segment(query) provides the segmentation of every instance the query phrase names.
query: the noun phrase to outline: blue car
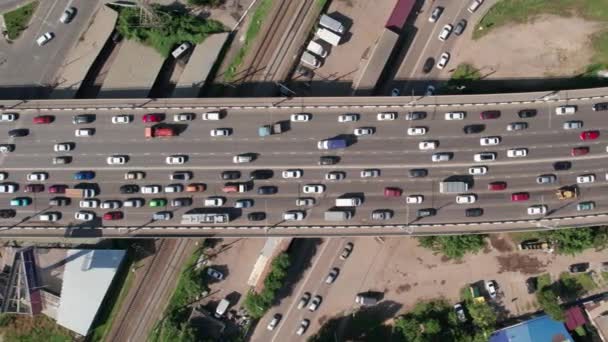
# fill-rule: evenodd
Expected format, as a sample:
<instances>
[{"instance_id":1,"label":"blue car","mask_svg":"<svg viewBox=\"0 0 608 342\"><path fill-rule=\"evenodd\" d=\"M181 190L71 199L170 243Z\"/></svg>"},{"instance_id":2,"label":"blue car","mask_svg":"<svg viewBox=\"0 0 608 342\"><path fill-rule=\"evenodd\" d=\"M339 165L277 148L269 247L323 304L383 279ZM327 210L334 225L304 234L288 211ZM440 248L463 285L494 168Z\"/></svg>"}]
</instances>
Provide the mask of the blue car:
<instances>
[{"instance_id":1,"label":"blue car","mask_svg":"<svg viewBox=\"0 0 608 342\"><path fill-rule=\"evenodd\" d=\"M74 174L74 180L90 180L94 178L95 177L95 173L92 171L79 171Z\"/></svg>"}]
</instances>

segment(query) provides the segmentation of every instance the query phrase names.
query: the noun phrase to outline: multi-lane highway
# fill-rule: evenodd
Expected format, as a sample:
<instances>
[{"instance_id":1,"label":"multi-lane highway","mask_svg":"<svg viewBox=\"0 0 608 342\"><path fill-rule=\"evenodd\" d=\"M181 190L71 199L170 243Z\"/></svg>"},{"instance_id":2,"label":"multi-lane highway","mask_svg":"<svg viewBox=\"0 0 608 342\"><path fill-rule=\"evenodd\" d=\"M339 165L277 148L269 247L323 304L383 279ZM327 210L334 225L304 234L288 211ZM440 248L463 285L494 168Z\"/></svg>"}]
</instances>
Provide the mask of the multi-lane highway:
<instances>
[{"instance_id":1,"label":"multi-lane highway","mask_svg":"<svg viewBox=\"0 0 608 342\"><path fill-rule=\"evenodd\" d=\"M9 174L5 182L19 185L18 192L0 194L0 209L16 209L16 217L2 220L8 228L3 234L31 234L25 227L129 227L140 232L160 231L166 227L180 227L181 214L203 206L203 201L211 195L226 198L225 208L232 208L238 199L253 199L254 207L235 211L228 233L239 227L254 227L255 233L310 234L294 227L315 227L314 234L336 234L336 230L324 226L368 227L357 233L413 232L409 228L421 233L474 231L510 228L551 227L566 224L552 220L580 216L589 216L568 223L602 222L608 201L603 194L606 186L604 161L607 156L604 113L592 111L592 104L605 101L601 96L577 100L579 94L603 94L600 89L585 93L555 94L540 100L545 94L518 94L502 96L501 103L482 104L493 98L488 96L420 99L414 107L400 99L292 99L275 106L269 105L282 99L221 100L129 101L141 105L125 106L114 101L91 101L85 108L82 101L6 103L4 112L20 113L17 122L0 124L0 134L7 136L10 129L28 128L29 136L4 139L6 143L15 144L15 151L0 156L1 170ZM49 198L63 195L48 192L49 187L56 184L71 187L84 182L99 187L99 201L140 198L146 201L144 208L81 209L77 198L65 207L49 207ZM478 197L475 204L456 204L456 195L438 192L438 183L450 175L468 175L468 168L475 165L487 165L488 174L475 176L470 192ZM204 183L207 190L198 193L123 194L119 188L125 184L165 186L175 184ZM175 124L181 131L178 137L144 139L144 128L153 124L143 124L141 118L144 113L163 113L167 124ZM335 199L348 194L361 198L364 204L350 210L355 214L351 220L340 222L324 221L324 212L335 206ZM313 114L310 122L292 122L285 133L264 137L258 137L258 126L288 119L298 111ZM596 174L595 183L579 184L580 194L577 200L559 201L554 193L559 186L575 184L577 175ZM227 181L219 177L226 170L241 171L239 182L249 182L252 190L242 193L224 193L222 189ZM329 151L317 149L317 141L340 135L350 136L355 143L344 149ZM150 200L157 199L191 198L194 204L184 207L149 207ZM73 215L80 210L95 211L98 219L88 224L75 220ZM275 173L271 179L249 181L250 171L268 169ZM473 162L474 154L485 151L495 152L498 160L484 163ZM218 121L201 120L202 113L222 108L227 115ZM242 153L255 153L259 157L251 163L233 164L233 156ZM283 213L289 210L303 210L305 217L302 221L283 221ZM579 106L574 115L555 115L555 108L566 103ZM528 216L527 210L530 205L547 205L549 210L546 216ZM96 114L94 123L76 125L71 122L76 114ZM324 184L327 190L321 194L302 194L305 184ZM192 171L193 179L186 181L171 181L169 175L175 171ZM385 221L373 220L370 213L379 209L391 210L393 217ZM358 122L338 123L339 114L358 112L362 117ZM39 221L39 213L61 212L61 220L52 223ZM166 165L165 158L171 155L185 155L189 157L184 165ZM73 173L85 170L95 171L95 178L87 181L73 180ZM111 124L112 115L129 114L135 119L130 124ZM352 138L353 130L359 127L374 127L375 135ZM32 172L48 172L48 179L42 182L27 182L25 177ZM16 197L30 197L33 204L23 207L11 207L8 202ZM457 110L468 113L464 120L445 121L444 113ZM413 110L427 112L426 120L406 121L404 115ZM123 165L107 165L106 158L113 155L126 155L129 161ZM336 165L319 165L319 157L336 154L342 160ZM588 129L599 130L600 138L583 142L578 135ZM304 175L298 179L283 179L280 174L287 169L301 169ZM452 152L453 158L446 162L431 162L431 155L438 152ZM395 121L377 121L377 112L395 111L399 114ZM175 123L172 115L186 112L196 113L195 120ZM507 158L507 149L528 148L528 157ZM173 220L152 221L152 214L159 211L173 211ZM498 119L480 120L480 111L492 109L502 112ZM499 136L502 142L495 146L480 146L480 137ZM232 128L232 136L211 138L210 131L216 128ZM108 221L99 219L108 211L121 211L125 217L121 220ZM542 174L555 174L557 179L554 184L537 184L536 177ZM73 142L73 151L57 153L53 149L54 143ZM483 132L465 135L462 127L472 124L484 124ZM581 129L563 130L563 122L577 119L584 123ZM346 178L340 181L327 181L324 176L331 171L345 172ZM33 124L33 118L41 114L55 116L51 124ZM426 127L429 133L419 136L406 135L407 129L414 126ZM144 171L145 179L127 181L124 176L127 171ZM572 158L571 148L588 145L591 153ZM52 158L59 155L70 155L73 161L69 164L53 165ZM437 216L417 218L416 211L425 208L436 208ZM514 122L527 122L528 129L520 131L507 131L506 126ZM95 128L95 134L90 137L75 137L76 128ZM436 140L439 144L436 150L419 150L419 142ZM534 118L520 119L518 111L534 107L538 112ZM399 197L384 197L385 187L400 188L404 194ZM511 193L529 192L530 200L512 203ZM425 196L423 203L406 205L405 197L413 194ZM29 183L45 184L44 191L35 193L23 191ZM585 212L577 211L576 204L593 200L595 209ZM277 186L278 192L273 195L257 194L260 186ZM507 182L507 189L493 192L487 188L490 182ZM363 169L380 169L378 178L360 178ZM296 207L296 198L315 198L314 206ZM553 164L558 161L571 161L570 170L554 171ZM409 169L428 169L428 177L411 178ZM467 208L483 208L483 216L464 217ZM262 211L267 216L261 221L249 221L246 214ZM196 226L177 234L211 233ZM486 226L485 222L507 222L503 225ZM116 230L104 229L104 234L112 234ZM450 106L449 100L462 103ZM222 229L208 227L221 234ZM166 233L176 234L173 228Z\"/></svg>"}]
</instances>

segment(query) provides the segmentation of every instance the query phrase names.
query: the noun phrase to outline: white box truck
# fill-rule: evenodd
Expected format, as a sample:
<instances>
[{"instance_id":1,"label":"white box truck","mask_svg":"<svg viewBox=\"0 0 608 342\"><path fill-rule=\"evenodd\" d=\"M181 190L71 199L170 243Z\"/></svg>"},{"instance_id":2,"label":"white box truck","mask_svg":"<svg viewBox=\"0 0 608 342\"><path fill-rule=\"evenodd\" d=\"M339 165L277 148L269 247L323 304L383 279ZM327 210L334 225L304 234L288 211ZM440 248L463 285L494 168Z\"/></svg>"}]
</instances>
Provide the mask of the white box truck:
<instances>
[{"instance_id":1,"label":"white box truck","mask_svg":"<svg viewBox=\"0 0 608 342\"><path fill-rule=\"evenodd\" d=\"M335 206L338 207L353 207L360 206L362 202L360 198L356 197L351 197L353 198L337 198L335 201Z\"/></svg>"},{"instance_id":2,"label":"white box truck","mask_svg":"<svg viewBox=\"0 0 608 342\"><path fill-rule=\"evenodd\" d=\"M304 63L315 68L316 68L320 67L320 63L319 61L314 55L307 51L306 51L302 54L301 61Z\"/></svg>"},{"instance_id":3,"label":"white box truck","mask_svg":"<svg viewBox=\"0 0 608 342\"><path fill-rule=\"evenodd\" d=\"M326 42L334 46L338 46L340 42L341 38L341 36L327 29L323 28L319 28L316 33L316 36Z\"/></svg>"},{"instance_id":4,"label":"white box truck","mask_svg":"<svg viewBox=\"0 0 608 342\"><path fill-rule=\"evenodd\" d=\"M230 305L230 302L226 299L222 299L216 308L215 317L219 319L220 318L224 315Z\"/></svg>"},{"instance_id":5,"label":"white box truck","mask_svg":"<svg viewBox=\"0 0 608 342\"><path fill-rule=\"evenodd\" d=\"M345 30L344 26L337 20L327 15L323 14L321 17L319 22L320 26L327 28L331 30L340 34L343 34Z\"/></svg>"},{"instance_id":6,"label":"white box truck","mask_svg":"<svg viewBox=\"0 0 608 342\"><path fill-rule=\"evenodd\" d=\"M307 50L318 56L322 58L324 58L327 56L327 52L320 44L315 41L310 41L307 47Z\"/></svg>"}]
</instances>

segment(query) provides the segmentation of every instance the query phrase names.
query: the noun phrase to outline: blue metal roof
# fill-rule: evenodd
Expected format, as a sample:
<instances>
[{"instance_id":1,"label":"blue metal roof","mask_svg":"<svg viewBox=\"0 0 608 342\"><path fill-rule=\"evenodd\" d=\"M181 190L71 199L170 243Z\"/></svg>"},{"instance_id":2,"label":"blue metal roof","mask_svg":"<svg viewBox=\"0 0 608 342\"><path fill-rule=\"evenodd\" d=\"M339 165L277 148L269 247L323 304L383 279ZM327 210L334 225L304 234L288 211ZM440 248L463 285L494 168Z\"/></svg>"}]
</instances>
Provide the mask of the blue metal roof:
<instances>
[{"instance_id":1,"label":"blue metal roof","mask_svg":"<svg viewBox=\"0 0 608 342\"><path fill-rule=\"evenodd\" d=\"M545 315L518 324L513 326L502 329L495 332L490 336L489 342L573 342L573 340L562 322L556 321Z\"/></svg>"}]
</instances>

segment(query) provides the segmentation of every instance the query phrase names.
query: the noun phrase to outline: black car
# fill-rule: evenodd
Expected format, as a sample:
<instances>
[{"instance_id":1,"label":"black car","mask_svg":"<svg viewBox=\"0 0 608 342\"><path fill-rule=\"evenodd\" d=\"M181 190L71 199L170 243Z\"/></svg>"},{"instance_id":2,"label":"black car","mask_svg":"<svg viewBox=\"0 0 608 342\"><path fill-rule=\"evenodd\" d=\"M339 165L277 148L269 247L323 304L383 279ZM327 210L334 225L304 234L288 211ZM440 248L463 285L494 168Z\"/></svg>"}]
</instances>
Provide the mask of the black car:
<instances>
[{"instance_id":1,"label":"black car","mask_svg":"<svg viewBox=\"0 0 608 342\"><path fill-rule=\"evenodd\" d=\"M417 218L422 218L436 215L436 209L434 208L424 208L426 209L421 209L417 210L416 215Z\"/></svg>"},{"instance_id":2,"label":"black car","mask_svg":"<svg viewBox=\"0 0 608 342\"><path fill-rule=\"evenodd\" d=\"M412 169L410 170L409 171L409 176L417 178L418 177L426 177L428 174L428 170L426 169Z\"/></svg>"},{"instance_id":3,"label":"black car","mask_svg":"<svg viewBox=\"0 0 608 342\"><path fill-rule=\"evenodd\" d=\"M240 171L232 170L229 171L223 171L221 174L221 179L224 180L231 180L238 179L242 176Z\"/></svg>"},{"instance_id":4,"label":"black car","mask_svg":"<svg viewBox=\"0 0 608 342\"><path fill-rule=\"evenodd\" d=\"M536 292L538 287L538 278L536 277L529 277L528 279L527 277L526 284L527 290L529 294L532 294Z\"/></svg>"},{"instance_id":5,"label":"black car","mask_svg":"<svg viewBox=\"0 0 608 342\"><path fill-rule=\"evenodd\" d=\"M192 172L188 171L174 171L170 177L171 180L190 180L192 177Z\"/></svg>"},{"instance_id":6,"label":"black car","mask_svg":"<svg viewBox=\"0 0 608 342\"><path fill-rule=\"evenodd\" d=\"M569 271L572 273L579 273L584 272L588 270L590 265L589 263L577 263L569 266Z\"/></svg>"},{"instance_id":7,"label":"black car","mask_svg":"<svg viewBox=\"0 0 608 342\"><path fill-rule=\"evenodd\" d=\"M597 103L593 105L592 109L595 111L603 111L608 110L608 102L605 102L601 103Z\"/></svg>"},{"instance_id":8,"label":"black car","mask_svg":"<svg viewBox=\"0 0 608 342\"><path fill-rule=\"evenodd\" d=\"M460 36L463 32L465 29L467 25L467 21L465 19L461 19L455 27L454 30L454 34L458 36Z\"/></svg>"},{"instance_id":9,"label":"black car","mask_svg":"<svg viewBox=\"0 0 608 342\"><path fill-rule=\"evenodd\" d=\"M463 130L465 134L474 134L483 132L485 129L485 125L481 124L472 124L474 125L469 125L465 126Z\"/></svg>"},{"instance_id":10,"label":"black car","mask_svg":"<svg viewBox=\"0 0 608 342\"><path fill-rule=\"evenodd\" d=\"M571 169L572 165L572 163L568 161L558 161L553 164L553 167L555 171L562 171Z\"/></svg>"},{"instance_id":11,"label":"black car","mask_svg":"<svg viewBox=\"0 0 608 342\"><path fill-rule=\"evenodd\" d=\"M532 118L536 116L537 114L537 110L535 109L523 109L518 112L518 116L523 119L528 118Z\"/></svg>"},{"instance_id":12,"label":"black car","mask_svg":"<svg viewBox=\"0 0 608 342\"><path fill-rule=\"evenodd\" d=\"M423 71L424 73L428 73L432 70L435 65L435 61L434 58L430 57L428 57L423 66Z\"/></svg>"},{"instance_id":13,"label":"black car","mask_svg":"<svg viewBox=\"0 0 608 342\"><path fill-rule=\"evenodd\" d=\"M263 212L252 212L247 215L247 219L250 221L260 221L265 219L266 218L266 214Z\"/></svg>"},{"instance_id":14,"label":"black car","mask_svg":"<svg viewBox=\"0 0 608 342\"><path fill-rule=\"evenodd\" d=\"M1 209L0 212L0 218L5 218L3 219L12 218L16 216L16 211L12 209Z\"/></svg>"},{"instance_id":15,"label":"black car","mask_svg":"<svg viewBox=\"0 0 608 342\"><path fill-rule=\"evenodd\" d=\"M414 112L410 112L405 115L405 120L422 120L426 118L428 113L420 111L416 111Z\"/></svg>"},{"instance_id":16,"label":"black car","mask_svg":"<svg viewBox=\"0 0 608 342\"><path fill-rule=\"evenodd\" d=\"M23 137L29 135L29 129L23 128L19 128L21 129L13 129L8 132L9 137Z\"/></svg>"},{"instance_id":17,"label":"black car","mask_svg":"<svg viewBox=\"0 0 608 342\"><path fill-rule=\"evenodd\" d=\"M49 205L52 206L66 206L70 205L71 201L71 199L66 197L54 197L49 200Z\"/></svg>"},{"instance_id":18,"label":"black car","mask_svg":"<svg viewBox=\"0 0 608 342\"><path fill-rule=\"evenodd\" d=\"M120 190L120 193L125 194L129 194L139 192L140 188L138 185L132 184L125 184L127 185L122 185L119 190Z\"/></svg>"},{"instance_id":19,"label":"black car","mask_svg":"<svg viewBox=\"0 0 608 342\"><path fill-rule=\"evenodd\" d=\"M30 192L34 193L43 192L45 188L43 184L27 184L23 191L26 192Z\"/></svg>"},{"instance_id":20,"label":"black car","mask_svg":"<svg viewBox=\"0 0 608 342\"><path fill-rule=\"evenodd\" d=\"M73 121L72 119L73 124L86 124L91 123L95 121L95 115L93 114L81 114L73 117Z\"/></svg>"},{"instance_id":21,"label":"black car","mask_svg":"<svg viewBox=\"0 0 608 342\"><path fill-rule=\"evenodd\" d=\"M272 170L265 169L263 170L257 170L251 171L249 177L253 180L262 180L269 179L273 177L274 173Z\"/></svg>"},{"instance_id":22,"label":"black car","mask_svg":"<svg viewBox=\"0 0 608 342\"><path fill-rule=\"evenodd\" d=\"M339 163L340 159L340 157L336 156L321 156L319 161L319 165L333 165Z\"/></svg>"},{"instance_id":23,"label":"black car","mask_svg":"<svg viewBox=\"0 0 608 342\"><path fill-rule=\"evenodd\" d=\"M261 195L269 195L276 194L278 191L278 187L274 186L262 186L258 188L257 193Z\"/></svg>"},{"instance_id":24,"label":"black car","mask_svg":"<svg viewBox=\"0 0 608 342\"><path fill-rule=\"evenodd\" d=\"M470 209L466 209L465 214L466 217L478 217L483 215L483 209L481 208L468 208Z\"/></svg>"}]
</instances>

